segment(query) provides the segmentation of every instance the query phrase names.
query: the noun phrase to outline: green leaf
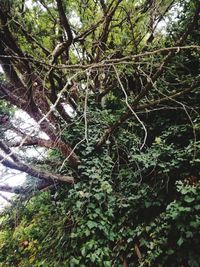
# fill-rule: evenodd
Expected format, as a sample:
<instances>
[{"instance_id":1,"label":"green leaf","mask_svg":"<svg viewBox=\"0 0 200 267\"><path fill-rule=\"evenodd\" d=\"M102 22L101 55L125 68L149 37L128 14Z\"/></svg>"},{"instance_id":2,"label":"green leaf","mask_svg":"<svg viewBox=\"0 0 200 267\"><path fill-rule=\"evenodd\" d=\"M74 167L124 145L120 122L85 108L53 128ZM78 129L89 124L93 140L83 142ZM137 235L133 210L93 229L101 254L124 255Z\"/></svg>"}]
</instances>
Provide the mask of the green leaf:
<instances>
[{"instance_id":1,"label":"green leaf","mask_svg":"<svg viewBox=\"0 0 200 267\"><path fill-rule=\"evenodd\" d=\"M180 246L184 243L184 239L181 237L180 237L177 242L178 246Z\"/></svg>"},{"instance_id":2,"label":"green leaf","mask_svg":"<svg viewBox=\"0 0 200 267\"><path fill-rule=\"evenodd\" d=\"M191 203L196 200L195 199L195 198L191 196L187 195L184 197L184 199L187 203Z\"/></svg>"},{"instance_id":3,"label":"green leaf","mask_svg":"<svg viewBox=\"0 0 200 267\"><path fill-rule=\"evenodd\" d=\"M96 228L97 227L97 223L93 221L89 221L88 220L87 225L89 229Z\"/></svg>"}]
</instances>

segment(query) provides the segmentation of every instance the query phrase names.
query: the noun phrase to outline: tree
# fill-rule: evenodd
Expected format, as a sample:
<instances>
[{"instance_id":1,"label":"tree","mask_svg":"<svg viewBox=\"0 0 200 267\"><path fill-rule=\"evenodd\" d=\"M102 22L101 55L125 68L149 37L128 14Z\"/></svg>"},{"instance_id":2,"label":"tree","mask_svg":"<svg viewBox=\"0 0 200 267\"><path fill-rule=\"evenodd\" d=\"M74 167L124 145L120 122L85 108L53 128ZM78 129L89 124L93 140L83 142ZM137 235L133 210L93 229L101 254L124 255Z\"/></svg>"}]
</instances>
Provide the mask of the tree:
<instances>
[{"instance_id":1,"label":"tree","mask_svg":"<svg viewBox=\"0 0 200 267\"><path fill-rule=\"evenodd\" d=\"M36 189L43 190L47 188L58 193L61 204L59 211L62 218L62 208L70 210L66 221L58 224L62 228L65 224L69 225L68 235L71 239L71 248L75 249L75 242L80 241L78 252L65 255L61 252L56 263L46 262L47 266L75 266L109 266L113 264L127 266L143 266L160 263L164 266L178 264L184 266L192 257L188 254L185 260L183 252L188 241L181 236L176 237L181 253L174 261L175 245L170 243L172 239L159 241L160 236L168 234L173 216L180 213L183 202L199 204L192 194L196 196L198 191L199 132L199 55L198 34L200 5L197 1L125 1L121 0L103 1L87 1L35 0L30 7L27 1L0 1L0 61L3 71L0 84L1 112L0 116L2 136L0 143L0 160L5 167L21 171L38 180ZM39 132L28 132L16 126L12 119L13 113L17 108L25 112L39 125ZM20 153L28 147L44 147L45 155L42 160L28 159ZM0 190L24 195L35 190L33 186L12 187L1 184ZM31 215L32 206L37 206L43 197L50 210L56 209L45 192L26 208ZM22 263L21 259L4 259L5 264L33 264L29 261ZM165 30L161 30L161 22L174 18L171 12L175 12L177 17L173 23L166 23ZM32 262L36 265L41 249L37 245ZM80 220L73 214L81 209L86 216ZM17 138L11 142L8 137L9 130ZM167 243L169 258L162 256ZM165 225L159 229L154 229L156 221ZM48 231L48 225L41 223L44 228L44 233ZM40 137L41 131L47 135L48 139ZM185 189L190 200L183 198ZM67 241L61 235L63 247ZM153 232L156 240L149 241ZM177 206L173 206L173 199L177 200ZM119 221L115 223L118 213L120 216ZM41 214L47 216L42 207ZM94 235L98 231L99 241ZM192 214L196 211L185 209ZM131 216L135 216L135 221L131 221ZM175 185L181 179L182 184ZM194 191L189 186L196 186ZM157 251L152 256L155 246ZM86 230L81 231L86 224ZM37 232L35 240L39 239Z\"/></svg>"}]
</instances>

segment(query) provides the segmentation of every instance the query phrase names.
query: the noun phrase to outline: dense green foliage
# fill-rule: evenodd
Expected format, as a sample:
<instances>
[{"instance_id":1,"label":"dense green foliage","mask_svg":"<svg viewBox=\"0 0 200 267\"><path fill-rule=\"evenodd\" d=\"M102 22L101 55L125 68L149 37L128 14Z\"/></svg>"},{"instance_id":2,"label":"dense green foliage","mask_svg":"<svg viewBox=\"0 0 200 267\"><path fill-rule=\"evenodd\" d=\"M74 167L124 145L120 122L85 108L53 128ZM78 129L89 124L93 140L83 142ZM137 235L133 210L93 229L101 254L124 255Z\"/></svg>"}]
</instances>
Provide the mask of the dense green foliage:
<instances>
[{"instance_id":1,"label":"dense green foliage","mask_svg":"<svg viewBox=\"0 0 200 267\"><path fill-rule=\"evenodd\" d=\"M77 113L86 113L86 117L76 115L72 120L73 127L65 127L65 123L61 120L62 138L74 146L81 160L77 168L72 168L68 163L62 164L64 158L56 149L48 152L48 164L43 167L49 171L53 170L62 175L72 175L76 181L74 185L58 184L43 192L37 192L21 197L16 197L14 204L2 212L0 224L0 266L14 267L45 266L43 267L104 266L144 267L148 266L163 267L200 267L200 235L199 231L200 223L200 123L199 106L200 100L199 73L200 69L199 50L188 49L176 54L156 82L151 92L140 104L150 103L168 95L182 91L195 83L199 84L186 94L171 100L167 99L160 105L136 112L145 125L148 134L145 146L141 147L144 139L144 131L136 118L130 117L106 140L105 144L97 148L96 144L103 132L121 116L126 109L123 90L117 82L115 72L110 69L113 89L107 94L103 103L97 105L95 92L88 92L88 99L82 89ZM146 47L149 32L137 47L126 41L133 35L127 21L123 27L123 36L119 26L109 36L109 48L104 54L123 53L123 56L174 45L174 41L182 35L196 8L196 1L174 1L181 11L177 13L178 19L169 25L166 32L158 32L153 43ZM35 5L25 13L26 27L31 27L32 17L38 16L34 29L34 35L39 35L40 41L47 49L52 50L50 39L58 38L56 32L52 32L53 24L48 13L37 6L38 0ZM163 55L158 54L141 59L142 70L130 64L116 66L124 86L127 87L127 77L134 76L135 83L145 83L163 59ZM66 11L69 17L75 13L85 29L91 24L97 1L63 1L66 5ZM140 37L150 18L141 12L138 16L138 23L134 30L136 42ZM183 45L199 45L199 20ZM38 55L34 54L20 33L18 41L36 59L43 54L38 47ZM116 18L120 17L133 5L131 1L125 1L124 9L117 11ZM80 71L77 79L84 82L93 77ZM139 93L127 91L127 98L129 103ZM78 56L72 51L71 59L73 64L78 63ZM160 7L160 13L171 2L164 0ZM45 1L49 6L53 16L56 15L56 10L51 6L52 1ZM92 38L87 36L88 50L91 49ZM74 26L77 31L81 28L77 19ZM8 110L8 107L0 103L0 109ZM19 13L17 4L14 11L17 18ZM98 21L101 17L100 11L94 19ZM87 113L84 104L87 99ZM48 21L50 27L45 27ZM95 36L99 35L98 28ZM114 49L110 46L115 43ZM135 1L141 3L146 1Z\"/></svg>"},{"instance_id":2,"label":"dense green foliage","mask_svg":"<svg viewBox=\"0 0 200 267\"><path fill-rule=\"evenodd\" d=\"M130 266L151 266L155 264L162 266L176 266L185 259L192 266L199 266L199 228L200 220L199 216L200 186L195 179L199 173L199 154L194 154L194 143L190 142L184 145L172 136L177 136L177 127L180 131L177 137L185 141L191 130L191 126L185 127L176 125L164 130L154 141L149 148L142 152L137 149L137 136L129 131L123 130L119 133L117 149L109 144L101 153L94 152L92 144L96 134L95 129L98 115L93 113L96 123L90 125L92 130L87 148L84 144L80 148L85 159L79 167L80 181L72 188L66 189L66 185L50 192L43 193L32 198L25 205L20 203L10 210L6 210L1 227L1 261L6 266L109 266L120 266L121 259L125 257L130 261ZM134 248L138 244L143 257L139 263ZM200 142L195 142L195 153L200 152ZM24 242L28 242L28 246L24 247ZM194 126L198 131L198 123Z\"/></svg>"}]
</instances>

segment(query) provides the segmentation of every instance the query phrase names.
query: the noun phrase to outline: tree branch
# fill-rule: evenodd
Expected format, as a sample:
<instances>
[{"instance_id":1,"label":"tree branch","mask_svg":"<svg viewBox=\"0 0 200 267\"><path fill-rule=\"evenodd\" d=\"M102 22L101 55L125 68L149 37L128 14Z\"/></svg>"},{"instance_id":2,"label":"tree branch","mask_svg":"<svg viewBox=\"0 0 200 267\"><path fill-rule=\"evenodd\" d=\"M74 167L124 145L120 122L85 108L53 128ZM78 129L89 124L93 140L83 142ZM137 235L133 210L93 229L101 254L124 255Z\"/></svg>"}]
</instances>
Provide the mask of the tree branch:
<instances>
[{"instance_id":1,"label":"tree branch","mask_svg":"<svg viewBox=\"0 0 200 267\"><path fill-rule=\"evenodd\" d=\"M199 87L200 86L200 82L198 82L194 84L188 88L185 89L181 91L176 93L162 98L148 103L137 106L135 106L135 110L140 111L138 110L143 110L147 108L153 107L166 102L167 101L172 100L170 99L175 99L186 94L186 93L190 92L197 87Z\"/></svg>"},{"instance_id":2,"label":"tree branch","mask_svg":"<svg viewBox=\"0 0 200 267\"><path fill-rule=\"evenodd\" d=\"M148 79L146 84L144 88L141 92L141 93L136 96L131 105L131 108L134 109L135 107L139 102L153 87L156 80L160 77L163 72L164 68L170 61L174 54L174 52L170 51L164 59L163 61L153 76ZM98 148L103 145L109 136L111 134L124 122L130 117L132 116L132 112L129 108L113 125L106 129L104 133L98 142L96 146ZM198 20L200 9L200 5L198 2L197 7L194 16L192 20L189 24L186 31L183 34L180 39L176 42L175 46L181 46L186 39L195 24Z\"/></svg>"},{"instance_id":3,"label":"tree branch","mask_svg":"<svg viewBox=\"0 0 200 267\"><path fill-rule=\"evenodd\" d=\"M53 174L49 172L39 170L36 168L28 165L18 160L18 162L12 162L11 160L5 159L5 157L1 155L0 156L0 160L3 166L16 170L23 172L33 177L35 177L39 179L43 179L49 181L55 181L64 182L72 184L74 184L74 178L70 176L64 176L56 174Z\"/></svg>"},{"instance_id":4,"label":"tree branch","mask_svg":"<svg viewBox=\"0 0 200 267\"><path fill-rule=\"evenodd\" d=\"M138 64L138 63L134 61L139 58L156 55L156 54L160 53L165 55L169 53L170 52L177 53L182 50L193 49L200 50L200 46L198 45L188 45L184 46L178 46L168 47L157 49L153 51L149 51L137 54L135 54L131 56L127 56L119 58L107 59L103 61L98 63L87 64L81 65L83 64L76 64L72 65L62 64L56 66L51 64L45 63L47 62L37 60L32 58L33 57L24 57L5 55L0 54L0 59L6 59L17 58L23 60L29 60L36 63L42 65L40 66L45 66L48 68L60 69L73 70L79 69L88 71L88 69L98 69L106 67L115 65L128 64Z\"/></svg>"},{"instance_id":5,"label":"tree branch","mask_svg":"<svg viewBox=\"0 0 200 267\"><path fill-rule=\"evenodd\" d=\"M53 174L49 172L39 170L36 168L28 165L20 160L15 153L11 151L11 150L4 142L0 140L0 147L2 150L6 155L7 156L4 156L0 155L0 160L3 166L4 165L6 167L24 172L30 175L31 176L41 179L46 179L44 180L52 181L56 180L57 181L66 182L72 184L74 183L74 178L69 176L64 176L56 174ZM12 161L6 158L10 157L13 161Z\"/></svg>"},{"instance_id":6,"label":"tree branch","mask_svg":"<svg viewBox=\"0 0 200 267\"><path fill-rule=\"evenodd\" d=\"M108 14L105 15L105 22L104 20L103 30L98 40L98 44L96 53L96 57L95 62L98 62L100 57L100 53L106 49L106 43L108 38L109 32L109 28L110 24L112 21L114 14L122 0L118 0L117 3Z\"/></svg>"},{"instance_id":7,"label":"tree branch","mask_svg":"<svg viewBox=\"0 0 200 267\"><path fill-rule=\"evenodd\" d=\"M23 194L30 193L34 191L38 191L45 190L55 184L51 181L41 181L36 184L37 185L31 186L10 186L6 184L2 185L0 185L0 191L11 193L18 194ZM11 203L13 202L8 199L5 199ZM1 198L2 197L4 196L0 194Z\"/></svg>"},{"instance_id":8,"label":"tree branch","mask_svg":"<svg viewBox=\"0 0 200 267\"><path fill-rule=\"evenodd\" d=\"M59 16L60 18L60 22L65 31L67 35L68 39L66 42L63 42L57 45L52 54L52 58L51 62L52 64L56 62L57 58L66 50L67 54L67 60L69 57L68 52L69 54L69 48L73 41L73 37L71 29L63 7L62 0L56 0L58 9Z\"/></svg>"},{"instance_id":9,"label":"tree branch","mask_svg":"<svg viewBox=\"0 0 200 267\"><path fill-rule=\"evenodd\" d=\"M12 204L13 202L5 196L4 195L0 193L0 197L7 201L8 202ZM0 191L4 191L5 190L1 190L1 185L0 187ZM2 185L2 189L5 189L3 187ZM4 192L8 192L10 191L6 191ZM12 193L11 191L10 193ZM5 187L5 186L4 185L4 187Z\"/></svg>"},{"instance_id":10,"label":"tree branch","mask_svg":"<svg viewBox=\"0 0 200 267\"><path fill-rule=\"evenodd\" d=\"M6 98L10 103L15 105L22 109L29 114L29 116L33 118L39 125L41 130L45 133L47 134L51 141L46 142L44 141L39 140L40 144L40 145L44 145L46 147L57 148L62 153L64 157L69 159L68 160L69 164L73 167L77 166L79 162L79 160L77 156L73 151L69 144L63 141L58 135L55 131L53 127L49 122L47 119L52 112L53 111L45 111L46 115L44 116L40 111L36 105L35 108L34 113L30 107L25 104L28 102L21 103L21 98L16 98L16 97L12 95L12 90L16 93L14 86L10 86L8 90L8 95L7 93ZM21 144L22 146L25 141L26 143L26 137L28 141L28 138L30 138L26 136ZM0 87L0 94L1 92L2 84ZM57 99L58 101L56 105L56 107L58 103L60 99ZM42 105L45 103L40 103L38 104ZM15 97L14 99L13 101L13 97ZM18 97L18 92L17 95ZM19 94L22 95L24 94Z\"/></svg>"},{"instance_id":11,"label":"tree branch","mask_svg":"<svg viewBox=\"0 0 200 267\"><path fill-rule=\"evenodd\" d=\"M67 17L66 17L62 2L62 0L56 0L59 14L60 18L60 21L63 27L66 32L68 39L68 46L70 46L73 40L73 36L72 33Z\"/></svg>"}]
</instances>

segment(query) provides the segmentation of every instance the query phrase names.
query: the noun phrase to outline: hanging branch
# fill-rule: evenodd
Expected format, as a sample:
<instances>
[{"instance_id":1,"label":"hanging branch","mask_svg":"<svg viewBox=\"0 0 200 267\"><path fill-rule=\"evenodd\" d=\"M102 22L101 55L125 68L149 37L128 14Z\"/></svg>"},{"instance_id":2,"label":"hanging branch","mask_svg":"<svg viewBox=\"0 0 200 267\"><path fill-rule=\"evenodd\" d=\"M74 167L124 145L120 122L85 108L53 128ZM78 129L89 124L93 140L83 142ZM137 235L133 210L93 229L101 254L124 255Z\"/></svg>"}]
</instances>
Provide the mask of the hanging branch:
<instances>
[{"instance_id":1,"label":"hanging branch","mask_svg":"<svg viewBox=\"0 0 200 267\"><path fill-rule=\"evenodd\" d=\"M144 131L144 139L142 144L140 148L141 149L143 148L146 142L147 136L147 130L144 124L140 119L134 110L133 110L128 101L128 97L125 89L120 79L119 74L115 66L113 66L113 67L115 71L118 82L125 96L125 102L128 108L129 108L133 115L140 124L142 127Z\"/></svg>"}]
</instances>

